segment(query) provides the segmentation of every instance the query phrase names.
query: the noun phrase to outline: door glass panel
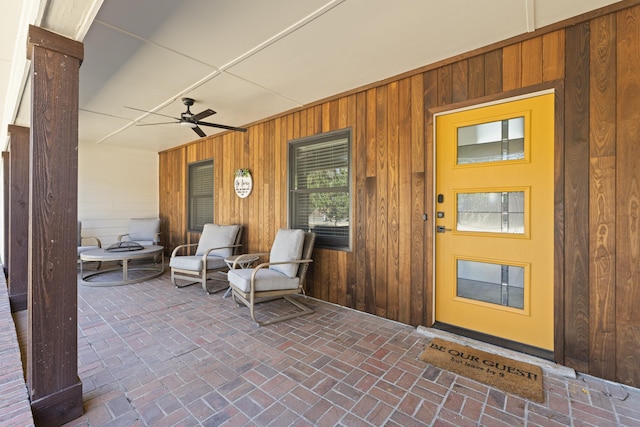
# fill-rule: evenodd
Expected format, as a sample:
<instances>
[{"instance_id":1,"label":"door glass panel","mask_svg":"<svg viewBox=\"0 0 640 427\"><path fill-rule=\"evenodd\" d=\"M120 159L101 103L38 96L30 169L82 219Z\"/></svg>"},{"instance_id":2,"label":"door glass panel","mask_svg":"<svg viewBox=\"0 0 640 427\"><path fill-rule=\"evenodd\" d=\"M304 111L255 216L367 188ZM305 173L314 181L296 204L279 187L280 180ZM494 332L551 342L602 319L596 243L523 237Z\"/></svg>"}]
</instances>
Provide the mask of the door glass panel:
<instances>
[{"instance_id":1,"label":"door glass panel","mask_svg":"<svg viewBox=\"0 0 640 427\"><path fill-rule=\"evenodd\" d=\"M488 303L520 309L524 309L524 267L464 260L457 260L457 279L456 296Z\"/></svg>"},{"instance_id":2,"label":"door glass panel","mask_svg":"<svg viewBox=\"0 0 640 427\"><path fill-rule=\"evenodd\" d=\"M457 164L464 164L518 160L524 158L524 117L511 118L513 119L497 121L462 127L457 128Z\"/></svg>"},{"instance_id":3,"label":"door glass panel","mask_svg":"<svg viewBox=\"0 0 640 427\"><path fill-rule=\"evenodd\" d=\"M514 191L510 192L485 192L457 193L457 220L456 231L486 232L512 234L524 234L525 230L524 223L524 191Z\"/></svg>"}]
</instances>

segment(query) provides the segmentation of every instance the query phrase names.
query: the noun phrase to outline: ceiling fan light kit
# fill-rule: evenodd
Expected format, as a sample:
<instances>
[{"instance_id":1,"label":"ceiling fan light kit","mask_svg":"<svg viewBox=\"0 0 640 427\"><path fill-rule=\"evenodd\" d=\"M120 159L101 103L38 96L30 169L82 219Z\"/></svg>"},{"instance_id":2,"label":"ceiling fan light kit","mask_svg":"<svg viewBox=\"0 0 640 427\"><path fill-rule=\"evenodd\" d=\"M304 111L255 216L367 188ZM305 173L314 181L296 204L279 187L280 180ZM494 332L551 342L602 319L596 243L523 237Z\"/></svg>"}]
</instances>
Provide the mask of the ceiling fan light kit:
<instances>
[{"instance_id":1,"label":"ceiling fan light kit","mask_svg":"<svg viewBox=\"0 0 640 427\"><path fill-rule=\"evenodd\" d=\"M195 103L194 99L185 97L186 98L182 98L182 102L187 108L187 110L181 114L179 118L164 115L159 113L137 109L132 107L125 107L135 110L171 118L172 118L178 121L174 122L138 124L144 126L176 123L191 129L200 137L206 137L206 135L199 126L205 126L241 132L247 132L246 128L237 127L220 124L206 122L200 121L203 119L217 113L211 109L202 110L200 113L194 114L190 111L190 107Z\"/></svg>"}]
</instances>

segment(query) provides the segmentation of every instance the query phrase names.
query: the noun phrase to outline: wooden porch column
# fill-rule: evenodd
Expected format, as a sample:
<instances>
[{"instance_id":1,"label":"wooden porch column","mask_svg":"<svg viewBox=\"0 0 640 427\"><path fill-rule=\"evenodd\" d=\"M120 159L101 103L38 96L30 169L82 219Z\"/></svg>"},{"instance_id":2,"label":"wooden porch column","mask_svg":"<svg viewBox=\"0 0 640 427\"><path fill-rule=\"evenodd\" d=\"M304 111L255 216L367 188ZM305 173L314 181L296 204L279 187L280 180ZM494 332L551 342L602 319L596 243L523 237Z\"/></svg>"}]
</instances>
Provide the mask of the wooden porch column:
<instances>
[{"instance_id":1,"label":"wooden porch column","mask_svg":"<svg viewBox=\"0 0 640 427\"><path fill-rule=\"evenodd\" d=\"M4 229L3 250L3 258L2 260L5 277L8 275L8 268L7 264L8 260L9 243L9 202L10 182L9 178L10 174L10 153L7 151L2 152L3 170L3 225Z\"/></svg>"},{"instance_id":2,"label":"wooden porch column","mask_svg":"<svg viewBox=\"0 0 640 427\"><path fill-rule=\"evenodd\" d=\"M29 204L29 128L20 126L8 125L8 131L10 138L10 169L9 212L8 235L9 239L8 254L8 290L11 308L12 312L21 311L27 309L28 271L28 226Z\"/></svg>"},{"instance_id":3,"label":"wooden porch column","mask_svg":"<svg viewBox=\"0 0 640 427\"><path fill-rule=\"evenodd\" d=\"M26 376L34 419L37 425L58 426L82 415L82 384L77 373L77 206L79 68L83 57L83 44L34 26L30 26L28 36L28 57L31 61L30 77L32 86L31 99L30 207L29 226L28 332Z\"/></svg>"}]
</instances>

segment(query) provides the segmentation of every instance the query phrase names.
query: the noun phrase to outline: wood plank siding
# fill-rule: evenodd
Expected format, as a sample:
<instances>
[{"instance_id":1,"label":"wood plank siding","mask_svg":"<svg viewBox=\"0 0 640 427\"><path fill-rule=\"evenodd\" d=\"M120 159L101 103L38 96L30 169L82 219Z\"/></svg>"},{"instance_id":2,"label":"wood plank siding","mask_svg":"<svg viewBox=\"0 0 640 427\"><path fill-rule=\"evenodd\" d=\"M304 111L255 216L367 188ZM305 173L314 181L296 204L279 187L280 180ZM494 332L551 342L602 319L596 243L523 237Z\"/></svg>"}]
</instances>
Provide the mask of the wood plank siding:
<instances>
[{"instance_id":1,"label":"wood plank siding","mask_svg":"<svg viewBox=\"0 0 640 427\"><path fill-rule=\"evenodd\" d=\"M433 112L554 88L556 92L555 203L555 280L556 360L583 372L640 387L640 244L640 1L625 1L598 11L364 87L250 125L247 133L228 133L203 139L160 153L160 213L164 243L168 251L187 241L197 241L199 235L186 232L186 172L188 163L212 158L214 162L214 222L222 224L237 223L245 225L244 251L267 251L278 228L287 227L287 141L345 128L352 129L352 251L316 249L308 280L308 291L314 297L412 325L432 324L433 287ZM250 168L254 181L254 191L247 199L236 198L232 186L235 169Z\"/></svg>"}]
</instances>

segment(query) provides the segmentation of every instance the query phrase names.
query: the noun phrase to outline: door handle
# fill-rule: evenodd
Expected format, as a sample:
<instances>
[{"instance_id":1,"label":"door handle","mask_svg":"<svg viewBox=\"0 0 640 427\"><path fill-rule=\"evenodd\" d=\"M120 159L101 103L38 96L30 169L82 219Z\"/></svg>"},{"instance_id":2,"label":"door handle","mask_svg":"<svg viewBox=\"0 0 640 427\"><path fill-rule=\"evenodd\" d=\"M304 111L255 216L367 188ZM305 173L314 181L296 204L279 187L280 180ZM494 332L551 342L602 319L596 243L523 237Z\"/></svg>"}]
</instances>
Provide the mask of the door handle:
<instances>
[{"instance_id":1,"label":"door handle","mask_svg":"<svg viewBox=\"0 0 640 427\"><path fill-rule=\"evenodd\" d=\"M439 233L445 233L445 231L452 231L452 229L446 228L444 227L446 226L437 226L436 228L436 232Z\"/></svg>"}]
</instances>

